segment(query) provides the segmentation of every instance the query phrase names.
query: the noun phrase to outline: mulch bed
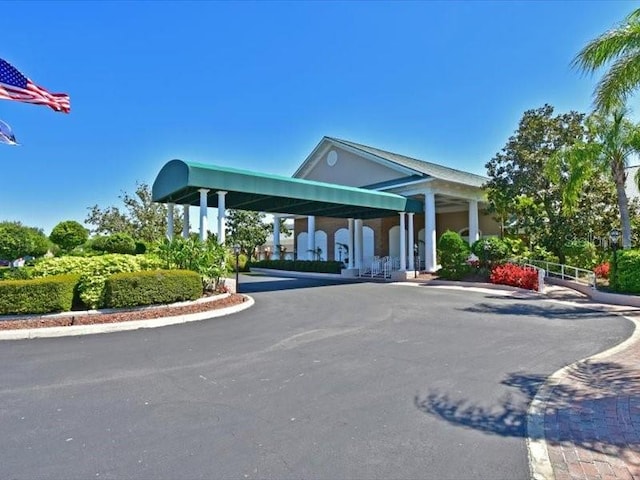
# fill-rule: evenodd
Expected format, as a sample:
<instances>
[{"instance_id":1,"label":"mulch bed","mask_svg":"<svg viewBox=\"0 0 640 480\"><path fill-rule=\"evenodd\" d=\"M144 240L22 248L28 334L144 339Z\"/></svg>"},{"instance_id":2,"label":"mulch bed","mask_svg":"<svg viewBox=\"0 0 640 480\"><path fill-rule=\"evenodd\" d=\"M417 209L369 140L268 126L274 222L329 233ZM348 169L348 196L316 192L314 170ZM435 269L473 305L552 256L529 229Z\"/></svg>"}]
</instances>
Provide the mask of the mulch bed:
<instances>
[{"instance_id":1,"label":"mulch bed","mask_svg":"<svg viewBox=\"0 0 640 480\"><path fill-rule=\"evenodd\" d=\"M246 297L237 294L233 294L226 298L214 301L174 307L162 307L140 310L123 310L119 312L107 313L81 314L55 317L45 316L30 316L26 318L14 318L4 321L0 315L0 330L24 329L50 327L112 323L137 320L143 320L196 313L215 310L240 304L246 301Z\"/></svg>"}]
</instances>

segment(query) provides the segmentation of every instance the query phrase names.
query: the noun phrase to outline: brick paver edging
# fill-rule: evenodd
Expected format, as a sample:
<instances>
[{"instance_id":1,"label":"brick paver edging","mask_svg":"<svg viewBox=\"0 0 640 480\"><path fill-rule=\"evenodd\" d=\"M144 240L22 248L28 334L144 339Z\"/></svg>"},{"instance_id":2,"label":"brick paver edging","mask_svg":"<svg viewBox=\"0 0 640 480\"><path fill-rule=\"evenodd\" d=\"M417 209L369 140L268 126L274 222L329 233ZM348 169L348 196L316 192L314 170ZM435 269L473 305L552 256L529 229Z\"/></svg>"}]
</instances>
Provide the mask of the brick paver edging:
<instances>
[{"instance_id":1,"label":"brick paver edging","mask_svg":"<svg viewBox=\"0 0 640 480\"><path fill-rule=\"evenodd\" d=\"M640 451L636 450L640 442L640 323L637 318L623 315L635 324L635 329L631 337L615 347L569 365L552 374L538 391L530 405L527 414L527 443L532 478L536 480L611 479L640 480ZM598 304L587 304L549 299L553 302L619 314L620 307Z\"/></svg>"}]
</instances>

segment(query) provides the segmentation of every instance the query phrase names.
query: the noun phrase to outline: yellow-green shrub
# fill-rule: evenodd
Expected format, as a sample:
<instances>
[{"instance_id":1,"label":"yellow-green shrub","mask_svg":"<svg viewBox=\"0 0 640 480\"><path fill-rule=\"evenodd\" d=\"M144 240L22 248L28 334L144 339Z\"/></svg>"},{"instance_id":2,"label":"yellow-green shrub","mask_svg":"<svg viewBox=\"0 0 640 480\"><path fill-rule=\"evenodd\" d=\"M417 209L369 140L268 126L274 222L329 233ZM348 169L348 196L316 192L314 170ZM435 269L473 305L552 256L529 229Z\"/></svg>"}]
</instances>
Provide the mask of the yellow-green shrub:
<instances>
[{"instance_id":1,"label":"yellow-green shrub","mask_svg":"<svg viewBox=\"0 0 640 480\"><path fill-rule=\"evenodd\" d=\"M71 273L79 275L78 289L79 297L85 305L91 308L96 308L104 305L104 287L106 279L113 274L124 272L134 272L144 270L153 270L161 268L162 261L155 256L142 255L106 254L106 255L87 257L74 257L68 256L45 259L37 263L32 272L33 277L45 277L62 274Z\"/></svg>"},{"instance_id":2,"label":"yellow-green shrub","mask_svg":"<svg viewBox=\"0 0 640 480\"><path fill-rule=\"evenodd\" d=\"M144 271L129 273L120 273L112 275L106 280L104 302L106 307L128 307L142 305L163 304L187 300L194 300L201 297L203 289L201 277L197 272L182 270L157 270L153 271Z\"/></svg>"},{"instance_id":3,"label":"yellow-green shrub","mask_svg":"<svg viewBox=\"0 0 640 480\"><path fill-rule=\"evenodd\" d=\"M44 278L25 280L8 280L0 282L0 314L12 314L45 313L71 310L74 295L74 291L79 279L78 275L57 275Z\"/></svg>"}]
</instances>

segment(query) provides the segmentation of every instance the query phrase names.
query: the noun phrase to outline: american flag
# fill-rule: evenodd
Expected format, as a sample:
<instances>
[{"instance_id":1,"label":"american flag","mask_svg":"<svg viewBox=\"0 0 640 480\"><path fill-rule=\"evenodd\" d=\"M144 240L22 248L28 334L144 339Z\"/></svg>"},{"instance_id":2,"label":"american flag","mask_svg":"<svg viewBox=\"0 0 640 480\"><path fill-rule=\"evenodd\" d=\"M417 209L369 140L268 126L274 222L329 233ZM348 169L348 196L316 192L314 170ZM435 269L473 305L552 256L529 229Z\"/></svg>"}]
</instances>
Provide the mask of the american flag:
<instances>
[{"instance_id":1,"label":"american flag","mask_svg":"<svg viewBox=\"0 0 640 480\"><path fill-rule=\"evenodd\" d=\"M5 99L48 106L58 112L69 113L70 109L70 101L68 94L50 93L43 88L36 85L13 66L4 60L0 58L0 99Z\"/></svg>"}]
</instances>

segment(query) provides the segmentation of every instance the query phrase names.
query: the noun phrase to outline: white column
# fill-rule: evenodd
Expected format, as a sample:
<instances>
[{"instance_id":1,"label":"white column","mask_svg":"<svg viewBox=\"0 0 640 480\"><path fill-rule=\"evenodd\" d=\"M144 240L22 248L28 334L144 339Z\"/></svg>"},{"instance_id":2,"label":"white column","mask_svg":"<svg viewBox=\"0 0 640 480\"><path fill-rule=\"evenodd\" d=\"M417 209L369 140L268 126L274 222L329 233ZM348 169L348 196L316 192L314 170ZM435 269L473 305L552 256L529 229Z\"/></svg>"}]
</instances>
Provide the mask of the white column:
<instances>
[{"instance_id":1,"label":"white column","mask_svg":"<svg viewBox=\"0 0 640 480\"><path fill-rule=\"evenodd\" d=\"M469 233L469 245L473 244L475 241L479 239L478 211L478 204L477 200L469 200L469 225L468 229Z\"/></svg>"},{"instance_id":2,"label":"white column","mask_svg":"<svg viewBox=\"0 0 640 480\"><path fill-rule=\"evenodd\" d=\"M167 237L169 241L172 241L174 236L174 203L167 203Z\"/></svg>"},{"instance_id":3,"label":"white column","mask_svg":"<svg viewBox=\"0 0 640 480\"><path fill-rule=\"evenodd\" d=\"M414 235L414 213L410 212L408 214L408 260L409 258L408 265L408 269L413 271L415 268Z\"/></svg>"},{"instance_id":4,"label":"white column","mask_svg":"<svg viewBox=\"0 0 640 480\"><path fill-rule=\"evenodd\" d=\"M308 231L307 260L315 260L315 216L308 216Z\"/></svg>"},{"instance_id":5,"label":"white column","mask_svg":"<svg viewBox=\"0 0 640 480\"><path fill-rule=\"evenodd\" d=\"M435 200L435 194L430 191L426 191L425 194L425 267L428 272L434 272L437 266L436 245L436 223Z\"/></svg>"},{"instance_id":6,"label":"white column","mask_svg":"<svg viewBox=\"0 0 640 480\"><path fill-rule=\"evenodd\" d=\"M190 210L190 205L188 204L184 204L183 207L183 229L182 234L183 238L187 238L189 237L190 227L190 220L189 216Z\"/></svg>"},{"instance_id":7,"label":"white column","mask_svg":"<svg viewBox=\"0 0 640 480\"><path fill-rule=\"evenodd\" d=\"M280 216L274 214L273 219L273 241L274 245L273 258L277 260L280 259Z\"/></svg>"},{"instance_id":8,"label":"white column","mask_svg":"<svg viewBox=\"0 0 640 480\"><path fill-rule=\"evenodd\" d=\"M405 272L406 268L406 251L407 243L405 225L405 212L399 212L400 218L400 270Z\"/></svg>"},{"instance_id":9,"label":"white column","mask_svg":"<svg viewBox=\"0 0 640 480\"><path fill-rule=\"evenodd\" d=\"M355 226L354 239L355 247L354 245L355 263L355 268L362 268L363 258L363 219L355 219Z\"/></svg>"},{"instance_id":10,"label":"white column","mask_svg":"<svg viewBox=\"0 0 640 480\"><path fill-rule=\"evenodd\" d=\"M355 262L354 239L354 219L349 217L348 222L348 250L349 248L348 257L348 268L351 269L355 268Z\"/></svg>"},{"instance_id":11,"label":"white column","mask_svg":"<svg viewBox=\"0 0 640 480\"><path fill-rule=\"evenodd\" d=\"M203 242L207 240L208 232L208 216L207 218L208 204L207 195L210 189L199 189L200 195L200 222L199 226L200 230L200 238Z\"/></svg>"},{"instance_id":12,"label":"white column","mask_svg":"<svg viewBox=\"0 0 640 480\"><path fill-rule=\"evenodd\" d=\"M225 191L218 191L218 244L225 244L226 234L226 216L225 195L228 193Z\"/></svg>"}]
</instances>

